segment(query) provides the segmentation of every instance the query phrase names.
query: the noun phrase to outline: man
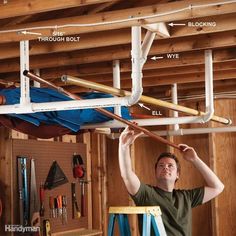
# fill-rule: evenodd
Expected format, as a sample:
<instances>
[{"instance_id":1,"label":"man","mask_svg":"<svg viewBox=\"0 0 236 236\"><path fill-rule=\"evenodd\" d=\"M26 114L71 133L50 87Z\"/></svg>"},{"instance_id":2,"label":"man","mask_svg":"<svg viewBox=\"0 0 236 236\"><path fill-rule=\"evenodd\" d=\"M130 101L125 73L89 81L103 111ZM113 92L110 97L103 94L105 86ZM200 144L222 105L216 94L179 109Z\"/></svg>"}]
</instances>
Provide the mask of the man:
<instances>
[{"instance_id":1,"label":"man","mask_svg":"<svg viewBox=\"0 0 236 236\"><path fill-rule=\"evenodd\" d=\"M184 144L179 144L183 158L187 161L191 162L200 173L207 184L203 187L187 190L174 190L175 183L178 179L180 174L180 166L177 158L171 153L162 153L157 160L155 167L155 171L157 182L156 186L150 186L140 182L139 178L137 176L133 171L131 166L130 151L130 146L142 133L138 133L128 127L127 127L122 133L119 140L119 163L121 175L128 191L137 206L160 206L162 213L162 219L168 236L187 236L191 235L191 208L195 207L208 201L214 198L222 192L224 188L223 184L210 168L200 159L194 149Z\"/></svg>"}]
</instances>

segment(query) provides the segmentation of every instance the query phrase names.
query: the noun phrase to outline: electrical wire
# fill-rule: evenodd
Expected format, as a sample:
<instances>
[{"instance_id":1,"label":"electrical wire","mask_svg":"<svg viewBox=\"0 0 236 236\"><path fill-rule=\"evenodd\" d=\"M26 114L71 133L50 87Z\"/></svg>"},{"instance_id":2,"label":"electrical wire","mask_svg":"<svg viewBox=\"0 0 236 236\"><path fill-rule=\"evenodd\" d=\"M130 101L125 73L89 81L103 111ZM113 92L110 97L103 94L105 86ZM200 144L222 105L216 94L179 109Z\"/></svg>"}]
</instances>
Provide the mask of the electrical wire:
<instances>
[{"instance_id":1,"label":"electrical wire","mask_svg":"<svg viewBox=\"0 0 236 236\"><path fill-rule=\"evenodd\" d=\"M188 10L192 10L195 8L203 8L211 6L225 5L227 4L236 3L236 0L229 0L231 1L226 1L214 3L195 5L191 4L187 7L163 13L159 13L147 16L138 17L134 17L130 16L130 18L123 19L111 21L94 23L74 24L56 25L46 26L30 27L26 28L18 29L4 30L0 31L0 34L7 33L15 33L13 32L21 33L21 31L39 30L48 29L52 29L56 30L64 28L75 27L94 27L99 26L112 24L121 23L137 20L143 20L152 18L157 17L169 15L181 12Z\"/></svg>"}]
</instances>

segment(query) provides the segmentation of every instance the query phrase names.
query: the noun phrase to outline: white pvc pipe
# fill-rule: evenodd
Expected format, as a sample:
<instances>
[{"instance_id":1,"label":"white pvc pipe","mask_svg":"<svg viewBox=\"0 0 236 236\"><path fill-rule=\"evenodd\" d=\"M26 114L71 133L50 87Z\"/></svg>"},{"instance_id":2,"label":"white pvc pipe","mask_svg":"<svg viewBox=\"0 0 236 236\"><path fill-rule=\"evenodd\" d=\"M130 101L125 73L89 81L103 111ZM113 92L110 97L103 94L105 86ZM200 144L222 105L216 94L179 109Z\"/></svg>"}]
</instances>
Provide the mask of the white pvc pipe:
<instances>
[{"instance_id":1,"label":"white pvc pipe","mask_svg":"<svg viewBox=\"0 0 236 236\"><path fill-rule=\"evenodd\" d=\"M205 98L206 113L203 117L203 121L204 123L209 121L212 117L214 113L214 103L213 84L213 71L212 54L212 50L205 50L205 94L206 100Z\"/></svg>"},{"instance_id":2,"label":"white pvc pipe","mask_svg":"<svg viewBox=\"0 0 236 236\"><path fill-rule=\"evenodd\" d=\"M184 129L180 129L175 131L175 130L163 131L159 131L153 132L156 134L160 136L171 136L186 135L197 134L214 133L231 132L236 132L236 126L227 127L229 126L225 127L221 127L205 128L200 128Z\"/></svg>"},{"instance_id":3,"label":"white pvc pipe","mask_svg":"<svg viewBox=\"0 0 236 236\"><path fill-rule=\"evenodd\" d=\"M144 119L132 119L132 122L134 122L138 124L140 126L146 126L165 125L183 124L190 123L202 123L202 117L200 116L184 116L186 117L181 117L176 118L174 117L168 118L164 118ZM80 127L83 129L103 128L117 128L126 127L126 125L118 121L108 121L110 122L105 122L97 124L85 125Z\"/></svg>"},{"instance_id":4,"label":"white pvc pipe","mask_svg":"<svg viewBox=\"0 0 236 236\"><path fill-rule=\"evenodd\" d=\"M142 60L143 58L141 66L143 67L145 62L146 62L148 53L149 53L150 49L155 38L156 34L155 32L152 32L148 30L149 31L147 31L145 36L141 47L142 49Z\"/></svg>"},{"instance_id":5,"label":"white pvc pipe","mask_svg":"<svg viewBox=\"0 0 236 236\"><path fill-rule=\"evenodd\" d=\"M21 90L20 91L20 102L22 105L26 104L26 105L30 103L30 91L29 78L23 75L23 71L25 70L29 70L29 41L20 41L20 86Z\"/></svg>"},{"instance_id":6,"label":"white pvc pipe","mask_svg":"<svg viewBox=\"0 0 236 236\"><path fill-rule=\"evenodd\" d=\"M66 110L81 109L103 107L113 107L122 105L126 106L138 101L142 93L142 75L141 68L142 70L141 61L141 27L137 26L132 27L132 81L133 85L132 94L130 97L114 98L92 99L86 100L57 102L41 103L29 103L27 99L22 98L20 104L10 105L6 105L0 106L0 114L21 113L30 113L46 111ZM199 123L204 121L208 119L212 114L213 102L212 95L210 96L206 96L206 102L208 110L207 119L204 120L201 116L199 117L193 116L195 117L187 116L189 117L168 118L148 119L144 119L132 120L137 123L141 126L160 125L176 124L193 123ZM211 51L207 51L205 55L206 61L206 75L207 81L206 86L209 86L209 90L212 91L212 82L213 78L212 73L212 58ZM125 125L116 121L112 121L94 125L85 126L90 128L97 127L122 127ZM21 42L21 50L23 50L20 55L27 54L27 43ZM22 89L23 95L29 95L28 91L27 93L29 83L23 83L24 85ZM23 65L27 65L27 61L23 64ZM21 68L25 68L25 66Z\"/></svg>"},{"instance_id":7,"label":"white pvc pipe","mask_svg":"<svg viewBox=\"0 0 236 236\"><path fill-rule=\"evenodd\" d=\"M200 123L207 122L213 115L214 111L213 90L213 77L212 58L212 54L211 50L206 50L205 55L205 70L206 70L205 74L206 74L205 78L206 90L205 89L206 114L203 116L194 116L178 117L168 118L146 119L137 119L131 120L134 122L138 123L138 125L143 126L164 125L169 125L173 124L174 125L190 123ZM117 121L109 121L111 122L106 122L94 125L90 125L82 126L82 128L91 128L102 127L115 128L124 127L126 126L122 123ZM172 91L175 93L176 98L173 98L177 100L177 88L176 86L176 91Z\"/></svg>"},{"instance_id":8,"label":"white pvc pipe","mask_svg":"<svg viewBox=\"0 0 236 236\"><path fill-rule=\"evenodd\" d=\"M83 109L103 107L111 107L118 106L122 105L127 106L127 99L123 97L117 97L113 98L106 98L92 99L80 100L62 101L58 102L36 103L31 103L23 105L19 104L11 105L1 105L0 108L0 114L22 114L38 112L52 111L67 110Z\"/></svg>"},{"instance_id":9,"label":"white pvc pipe","mask_svg":"<svg viewBox=\"0 0 236 236\"><path fill-rule=\"evenodd\" d=\"M19 114L28 113L32 113L42 111L68 110L79 109L105 107L128 106L135 104L140 99L143 90L142 85L142 68L141 63L142 59L141 54L141 26L132 26L132 53L131 51L132 58L132 84L133 84L131 96L124 97L96 99L83 100L75 101L53 102L49 103L30 103L29 90L29 79L23 75L23 71L28 69L28 59L27 55L29 55L28 50L28 41L24 41L20 42L21 53L21 61L22 59L21 68L21 93L20 104L8 105L4 105L0 106L0 114L10 114L15 113Z\"/></svg>"},{"instance_id":10,"label":"white pvc pipe","mask_svg":"<svg viewBox=\"0 0 236 236\"><path fill-rule=\"evenodd\" d=\"M213 85L212 87L213 82L213 78L212 73L213 75L212 66L212 56L211 52L205 54L206 61L206 65L209 65L209 69L207 69L205 78L207 86L212 89L210 89L211 96L208 96L207 90L206 89L205 94L206 104L211 104L207 107L212 108L207 110L208 113L204 115L202 116L194 116L171 118L164 118L150 119L146 119L132 120L142 126L159 125L183 124L188 123L201 123L205 122L204 119L205 115L208 117L211 117L213 113L212 114L213 100L212 98L213 94ZM84 126L84 128L88 128L105 127L112 128L125 127L122 123L114 121L110 121L112 122L107 122L94 125L90 125ZM207 66L205 67L208 68Z\"/></svg>"},{"instance_id":11,"label":"white pvc pipe","mask_svg":"<svg viewBox=\"0 0 236 236\"><path fill-rule=\"evenodd\" d=\"M203 116L193 116L179 117L167 118L145 119L135 119L131 121L138 123L138 125L143 126L164 125L186 124L187 123L201 123L206 121L204 119L206 115L206 117L210 117L210 119L213 114L212 112L213 104L213 85L212 87L213 82L213 78L212 73L213 75L212 66L212 56L211 51L205 53L206 62L205 60L207 70L205 79L206 81L206 85L209 89L206 90L206 95L205 93L206 100L206 104L210 104L206 107L208 107L207 112L208 113ZM98 127L111 128L115 128L124 127L126 126L122 123L117 121L109 121L111 122L98 123L100 124L82 126L82 128L87 129L91 128L90 129ZM210 96L208 96L208 92L209 90ZM214 113L214 108L213 111Z\"/></svg>"},{"instance_id":12,"label":"white pvc pipe","mask_svg":"<svg viewBox=\"0 0 236 236\"><path fill-rule=\"evenodd\" d=\"M217 133L221 133L236 132L236 126L231 126L233 127L223 127L205 128L201 128L183 129L176 130L162 131L154 131L154 133L160 136L170 136L189 135L198 134ZM119 138L120 134L118 133L112 133L106 136L109 138L114 139ZM143 137L148 137L150 136L144 135L140 136Z\"/></svg>"},{"instance_id":13,"label":"white pvc pipe","mask_svg":"<svg viewBox=\"0 0 236 236\"><path fill-rule=\"evenodd\" d=\"M114 60L113 63L113 87L116 88L120 89L120 64L119 60ZM118 106L114 107L114 113L119 116L121 116L121 106Z\"/></svg>"},{"instance_id":14,"label":"white pvc pipe","mask_svg":"<svg viewBox=\"0 0 236 236\"><path fill-rule=\"evenodd\" d=\"M141 63L142 59L141 52L141 26L132 26L131 35L132 33L132 48L131 52L132 58L131 57L132 65L132 72L131 76L132 80L132 93L128 98L128 102L129 106L130 106L137 103L139 100L141 96L143 91L142 84L142 76L143 78L142 72L142 68Z\"/></svg>"},{"instance_id":15,"label":"white pvc pipe","mask_svg":"<svg viewBox=\"0 0 236 236\"><path fill-rule=\"evenodd\" d=\"M175 83L173 84L172 84L171 88L172 94L171 92L172 99L172 103L177 105L178 103L177 87L177 84ZM178 113L177 111L173 111L173 117L177 118L178 117ZM177 124L174 125L174 130L178 130L179 129L179 125Z\"/></svg>"}]
</instances>

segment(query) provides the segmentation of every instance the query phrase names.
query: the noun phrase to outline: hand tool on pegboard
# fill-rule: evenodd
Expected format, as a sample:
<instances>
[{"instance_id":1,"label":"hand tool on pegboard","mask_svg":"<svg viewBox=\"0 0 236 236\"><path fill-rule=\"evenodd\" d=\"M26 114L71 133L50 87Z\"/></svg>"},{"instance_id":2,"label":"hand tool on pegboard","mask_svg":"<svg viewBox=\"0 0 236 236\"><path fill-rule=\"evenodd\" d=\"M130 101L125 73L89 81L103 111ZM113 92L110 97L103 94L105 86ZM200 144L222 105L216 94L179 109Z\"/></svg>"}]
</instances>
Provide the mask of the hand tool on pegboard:
<instances>
[{"instance_id":1,"label":"hand tool on pegboard","mask_svg":"<svg viewBox=\"0 0 236 236\"><path fill-rule=\"evenodd\" d=\"M67 219L68 221L67 214L67 198L64 194L62 197L62 224L67 224Z\"/></svg>"},{"instance_id":2,"label":"hand tool on pegboard","mask_svg":"<svg viewBox=\"0 0 236 236\"><path fill-rule=\"evenodd\" d=\"M43 236L51 236L51 230L50 221L47 219L46 218L43 222Z\"/></svg>"},{"instance_id":3,"label":"hand tool on pegboard","mask_svg":"<svg viewBox=\"0 0 236 236\"><path fill-rule=\"evenodd\" d=\"M86 202L85 201L85 184L87 184L90 182L82 179L79 180L80 184L80 187L81 191L80 189L81 195L81 216L84 217L85 215Z\"/></svg>"},{"instance_id":4,"label":"hand tool on pegboard","mask_svg":"<svg viewBox=\"0 0 236 236\"><path fill-rule=\"evenodd\" d=\"M77 179L78 178L83 178L85 175L85 171L86 173L84 166L83 157L82 159L81 155L74 153L72 158L73 166L73 177Z\"/></svg>"},{"instance_id":5,"label":"hand tool on pegboard","mask_svg":"<svg viewBox=\"0 0 236 236\"><path fill-rule=\"evenodd\" d=\"M20 224L23 226L28 226L29 222L29 195L28 188L27 169L27 157L17 156L18 181L18 185L19 203L19 212Z\"/></svg>"},{"instance_id":6,"label":"hand tool on pegboard","mask_svg":"<svg viewBox=\"0 0 236 236\"><path fill-rule=\"evenodd\" d=\"M60 167L57 161L53 161L53 162L48 173L46 180L44 184L44 189L48 189L50 190L68 182L68 180L62 169Z\"/></svg>"},{"instance_id":7,"label":"hand tool on pegboard","mask_svg":"<svg viewBox=\"0 0 236 236\"><path fill-rule=\"evenodd\" d=\"M44 184L42 183L40 183L40 217L44 217L45 208L44 207Z\"/></svg>"},{"instance_id":8,"label":"hand tool on pegboard","mask_svg":"<svg viewBox=\"0 0 236 236\"><path fill-rule=\"evenodd\" d=\"M57 197L57 201L58 213L58 217L62 217L62 195L58 195Z\"/></svg>"},{"instance_id":9,"label":"hand tool on pegboard","mask_svg":"<svg viewBox=\"0 0 236 236\"><path fill-rule=\"evenodd\" d=\"M54 206L55 214L55 218L59 217L58 216L58 203L57 198L53 198L54 200Z\"/></svg>"},{"instance_id":10,"label":"hand tool on pegboard","mask_svg":"<svg viewBox=\"0 0 236 236\"><path fill-rule=\"evenodd\" d=\"M35 164L35 160L32 158L30 161L30 219L30 225L33 226L40 226L40 212L39 214L40 207L40 203L39 201L37 188L36 181Z\"/></svg>"},{"instance_id":11,"label":"hand tool on pegboard","mask_svg":"<svg viewBox=\"0 0 236 236\"><path fill-rule=\"evenodd\" d=\"M23 218L24 220L23 211L23 188L22 171L22 162L20 157L18 157L17 160L17 172L18 176L17 178L18 184L17 182L18 186L18 190L19 206L19 220L20 220L19 222L22 226L23 224Z\"/></svg>"},{"instance_id":12,"label":"hand tool on pegboard","mask_svg":"<svg viewBox=\"0 0 236 236\"><path fill-rule=\"evenodd\" d=\"M73 161L73 174L74 178L79 179L80 185L80 192L81 198L80 202L81 206L80 211L81 209L81 215L82 217L85 216L85 209L86 205L85 198L85 184L86 184L89 182L83 179L85 176L85 171L86 173L84 166L83 157L82 159L81 155L74 153L72 159L73 157L72 163Z\"/></svg>"},{"instance_id":13,"label":"hand tool on pegboard","mask_svg":"<svg viewBox=\"0 0 236 236\"><path fill-rule=\"evenodd\" d=\"M75 217L80 218L81 214L79 210L78 203L76 197L76 190L75 192L76 187L76 183L74 182L72 182L71 185L72 202L72 217L73 219L77 218Z\"/></svg>"},{"instance_id":14,"label":"hand tool on pegboard","mask_svg":"<svg viewBox=\"0 0 236 236\"><path fill-rule=\"evenodd\" d=\"M50 214L50 218L55 218L55 210L54 203L54 199L51 195L49 198L49 202Z\"/></svg>"}]
</instances>

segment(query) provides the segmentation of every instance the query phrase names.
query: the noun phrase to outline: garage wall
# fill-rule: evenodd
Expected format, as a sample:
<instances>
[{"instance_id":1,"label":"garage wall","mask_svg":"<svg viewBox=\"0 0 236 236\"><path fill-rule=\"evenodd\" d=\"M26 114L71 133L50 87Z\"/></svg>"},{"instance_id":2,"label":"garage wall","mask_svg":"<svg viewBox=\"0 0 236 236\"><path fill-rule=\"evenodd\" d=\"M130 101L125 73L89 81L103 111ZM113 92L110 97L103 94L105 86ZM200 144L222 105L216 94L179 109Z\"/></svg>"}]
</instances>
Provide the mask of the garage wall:
<instances>
[{"instance_id":1,"label":"garage wall","mask_svg":"<svg viewBox=\"0 0 236 236\"><path fill-rule=\"evenodd\" d=\"M195 148L203 160L214 169L225 185L225 190L218 198L193 210L193 236L201 235L210 236L221 236L236 235L234 219L236 218L236 202L233 200L236 195L236 188L234 182L236 178L236 160L235 156L236 138L236 133L219 133L215 134L209 134L178 136L172 137L174 143L186 143ZM86 155L91 156L91 163L92 167L91 176L91 192L93 200L91 204L93 212L93 228L102 229L106 232L108 225L108 206L132 205L132 201L129 197L122 180L119 172L118 159L118 139L108 139L103 135L93 134L88 136L89 148ZM154 170L154 164L158 155L162 152L167 150L167 146L157 142L149 138L139 138L132 147L132 157L134 169L142 181L155 185ZM188 188L203 185L203 179L195 169L187 162L181 160L182 170L181 177L177 184L177 188ZM234 121L233 125L236 125L236 100L217 100L215 104L216 114L225 117L229 117ZM1 174L6 178L10 172L7 168L3 169L3 166L12 166L6 159L6 150L11 150L11 145L5 141L8 139L6 129L1 128ZM133 235L138 235L136 226L137 222L136 217L130 217ZM208 125L213 127L223 126L211 121ZM199 104L194 103L186 105L189 107L197 108ZM185 125L186 128L198 127L202 127L202 125ZM9 186L7 186L6 194L9 195Z\"/></svg>"},{"instance_id":2,"label":"garage wall","mask_svg":"<svg viewBox=\"0 0 236 236\"><path fill-rule=\"evenodd\" d=\"M236 177L236 160L235 156L236 150L236 132L232 133L217 133L213 139L214 150L215 164L216 170L218 175L222 180L224 182L225 188L223 192L216 200L215 205L216 209L215 210L216 214L215 217L217 233L216 236L221 236L236 235L235 221L236 217L236 203L235 199L236 193L236 187L235 183ZM236 100L228 100L224 99L226 100L217 101L216 106L216 111L226 117L230 117L233 121L233 125L236 125Z\"/></svg>"},{"instance_id":3,"label":"garage wall","mask_svg":"<svg viewBox=\"0 0 236 236\"><path fill-rule=\"evenodd\" d=\"M195 135L175 136L172 138L175 143L185 143L195 148L202 160L216 172L225 185L225 190L217 199L193 209L193 236L201 235L206 236L219 236L236 235L236 230L234 226L234 220L236 217L236 202L233 200L236 195L236 188L234 182L236 178L236 159L234 154L236 150L236 133L217 134L203 134ZM139 138L132 147L132 157L135 171L142 181L151 184L155 184L154 171L154 166L157 156L162 152L167 150L166 146L149 138ZM108 184L109 189L107 206L116 205L132 204L125 189L120 177L118 165L118 140L113 140L107 139L108 166L109 172ZM201 176L190 163L180 159L182 168L182 173L180 179L177 184L177 188L190 188L204 185L204 182ZM223 117L229 117L235 121L236 119L236 101L232 100L216 101L215 106L216 114ZM183 126L186 128L192 128L201 127L209 125L211 127L218 126L224 126L210 121L207 125L200 125L196 124ZM192 103L187 106L194 108L198 107L202 110L203 104ZM133 233L137 233L135 227L136 221L132 220ZM177 150L176 155L180 156Z\"/></svg>"},{"instance_id":4,"label":"garage wall","mask_svg":"<svg viewBox=\"0 0 236 236\"><path fill-rule=\"evenodd\" d=\"M211 204L210 202L203 205L197 207L193 209L192 220L192 228L193 236L202 235L207 236L212 235L211 222ZM192 188L202 186L204 185L204 181L200 173L196 170L192 164L182 159L180 153L176 151L176 155L178 155L181 165L182 171L180 179L177 183L177 188L184 189ZM193 147L196 151L201 159L209 166L209 152L208 154L209 147L208 138L208 134L203 134L199 135L194 135L178 136L174 137L174 143L185 143L188 145Z\"/></svg>"}]
</instances>

